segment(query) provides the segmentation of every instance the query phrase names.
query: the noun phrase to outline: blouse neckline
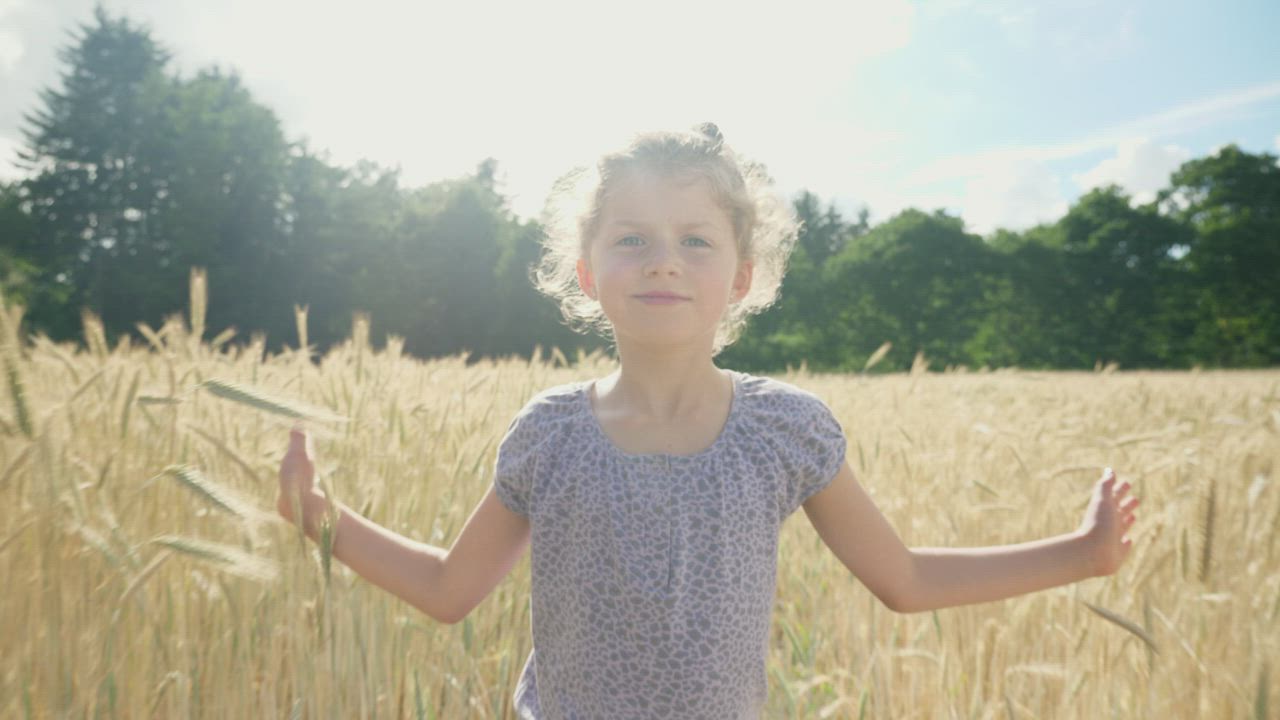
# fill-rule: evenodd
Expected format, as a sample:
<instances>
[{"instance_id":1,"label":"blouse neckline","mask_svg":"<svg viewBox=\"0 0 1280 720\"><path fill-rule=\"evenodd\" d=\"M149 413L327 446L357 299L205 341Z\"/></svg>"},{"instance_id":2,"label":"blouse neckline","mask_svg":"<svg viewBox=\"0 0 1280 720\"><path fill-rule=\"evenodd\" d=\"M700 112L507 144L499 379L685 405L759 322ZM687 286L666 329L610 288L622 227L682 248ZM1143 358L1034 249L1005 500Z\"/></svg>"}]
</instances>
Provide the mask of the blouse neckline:
<instances>
[{"instance_id":1,"label":"blouse neckline","mask_svg":"<svg viewBox=\"0 0 1280 720\"><path fill-rule=\"evenodd\" d=\"M625 459L638 460L683 461L696 460L715 453L728 442L727 438L740 412L740 374L730 369L725 369L731 378L732 390L729 413L719 433L709 446L695 453L686 455L665 453L630 453L621 449L608 437L595 414L591 404L591 392L596 380L588 380L581 383L579 393L581 403L589 424L602 442L616 455Z\"/></svg>"}]
</instances>

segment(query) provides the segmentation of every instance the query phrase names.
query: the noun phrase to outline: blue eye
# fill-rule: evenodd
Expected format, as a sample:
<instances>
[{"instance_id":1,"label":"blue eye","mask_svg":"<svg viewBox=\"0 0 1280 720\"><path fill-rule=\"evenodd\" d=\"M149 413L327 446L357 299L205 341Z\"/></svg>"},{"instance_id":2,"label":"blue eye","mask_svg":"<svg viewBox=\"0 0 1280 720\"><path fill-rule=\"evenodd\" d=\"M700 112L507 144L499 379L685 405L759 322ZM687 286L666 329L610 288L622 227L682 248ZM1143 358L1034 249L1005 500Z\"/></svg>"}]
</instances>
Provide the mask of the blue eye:
<instances>
[{"instance_id":1,"label":"blue eye","mask_svg":"<svg viewBox=\"0 0 1280 720\"><path fill-rule=\"evenodd\" d=\"M629 245L626 241L634 239L638 241L641 239L635 235L630 235L622 238L618 241L618 244Z\"/></svg>"},{"instance_id":2,"label":"blue eye","mask_svg":"<svg viewBox=\"0 0 1280 720\"><path fill-rule=\"evenodd\" d=\"M694 236L686 239L696 241L704 246L709 246L708 242L699 237Z\"/></svg>"}]
</instances>

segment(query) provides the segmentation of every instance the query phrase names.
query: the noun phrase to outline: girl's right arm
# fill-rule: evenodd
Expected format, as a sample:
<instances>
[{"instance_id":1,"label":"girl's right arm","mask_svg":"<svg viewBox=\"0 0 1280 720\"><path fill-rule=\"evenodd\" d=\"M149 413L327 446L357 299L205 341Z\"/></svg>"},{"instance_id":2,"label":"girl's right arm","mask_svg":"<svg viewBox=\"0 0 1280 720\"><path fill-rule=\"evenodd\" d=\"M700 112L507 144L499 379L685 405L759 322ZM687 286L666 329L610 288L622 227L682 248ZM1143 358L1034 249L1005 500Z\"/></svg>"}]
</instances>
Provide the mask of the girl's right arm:
<instances>
[{"instance_id":1,"label":"girl's right arm","mask_svg":"<svg viewBox=\"0 0 1280 720\"><path fill-rule=\"evenodd\" d=\"M440 622L458 623L496 587L519 559L529 542L530 530L527 518L505 508L491 487L470 517L449 551L409 539L366 519L339 501L334 503L337 520L333 537L333 556L373 584L384 589ZM327 506L324 493L313 486L314 465L305 432L295 429L280 471L281 491L276 507L284 518L295 523L291 498L301 496L305 533L315 541L319 536L319 527Z\"/></svg>"}]
</instances>

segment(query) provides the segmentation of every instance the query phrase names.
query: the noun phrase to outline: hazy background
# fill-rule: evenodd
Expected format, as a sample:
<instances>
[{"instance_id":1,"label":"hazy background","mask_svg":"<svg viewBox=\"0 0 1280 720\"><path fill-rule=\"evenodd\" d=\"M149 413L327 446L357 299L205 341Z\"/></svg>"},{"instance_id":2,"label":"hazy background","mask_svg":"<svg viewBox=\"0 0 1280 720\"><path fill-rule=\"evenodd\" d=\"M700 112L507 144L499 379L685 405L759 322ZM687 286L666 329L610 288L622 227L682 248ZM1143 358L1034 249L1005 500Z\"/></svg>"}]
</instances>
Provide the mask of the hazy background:
<instances>
[{"instance_id":1,"label":"hazy background","mask_svg":"<svg viewBox=\"0 0 1280 720\"><path fill-rule=\"evenodd\" d=\"M1232 142L1253 153L1280 148L1280 5L1268 2L936 1L744 3L655 1L642 5L556 0L534 3L365 2L112 0L102 6L148 25L173 52L175 66L187 73L212 64L238 69L256 98L276 111L289 137L304 137L345 165L363 157L400 169L406 182L420 184L462 174L488 156L500 161L500 187L520 217L536 215L554 175L613 136L637 129L715 121L732 144L766 162L789 194L806 187L849 213L864 205L878 221L906 207L947 208L979 233L1055 220L1080 193L1112 181L1146 200L1181 162ZM12 178L21 117L59 76L55 50L95 6L88 0L0 0L0 176Z\"/></svg>"}]
</instances>

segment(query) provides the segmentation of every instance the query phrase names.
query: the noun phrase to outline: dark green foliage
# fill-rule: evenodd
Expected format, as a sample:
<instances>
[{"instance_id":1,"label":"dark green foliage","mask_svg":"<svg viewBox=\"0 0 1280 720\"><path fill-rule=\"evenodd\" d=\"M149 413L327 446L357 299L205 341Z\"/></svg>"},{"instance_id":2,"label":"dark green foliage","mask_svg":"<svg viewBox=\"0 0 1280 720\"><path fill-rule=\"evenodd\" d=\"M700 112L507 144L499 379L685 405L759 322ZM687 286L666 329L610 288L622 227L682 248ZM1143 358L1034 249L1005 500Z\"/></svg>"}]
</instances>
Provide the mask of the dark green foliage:
<instances>
[{"instance_id":1,"label":"dark green foliage","mask_svg":"<svg viewBox=\"0 0 1280 720\"><path fill-rule=\"evenodd\" d=\"M419 188L401 188L398 173L364 161L346 169L286 138L274 113L253 98L234 72L205 69L186 79L169 70L169 54L145 30L100 9L60 53L66 68L59 88L44 91L40 106L26 116L26 180L0 187L0 294L25 308L27 327L62 341L79 336L81 308L94 310L112 336L184 311L190 267L208 268L210 336L234 325L241 339L263 330L273 351L294 340L293 304L308 305L311 342L322 351L349 336L353 311L370 312L375 347L391 332L405 337L405 350L421 357L470 351L475 357L530 353L534 346L593 349L605 343L567 330L554 303L533 291L529 274L538 257L539 225L516 219L496 186L497 162L487 158L469 175ZM769 372L806 362L812 370L861 371L869 356L888 340L893 349L873 371L902 370L922 351L935 369L948 365L1083 368L1114 361L1124 367L1255 366L1280 363L1280 172L1274 155L1229 147L1181 166L1154 204L1137 205L1116 186L1085 193L1059 221L1020 232L999 231L984 239L965 230L962 220L939 212L905 211L872 228L865 209L852 221L808 191L793 201L803 227L776 305L757 318L717 362L745 371Z\"/></svg>"}]
</instances>

